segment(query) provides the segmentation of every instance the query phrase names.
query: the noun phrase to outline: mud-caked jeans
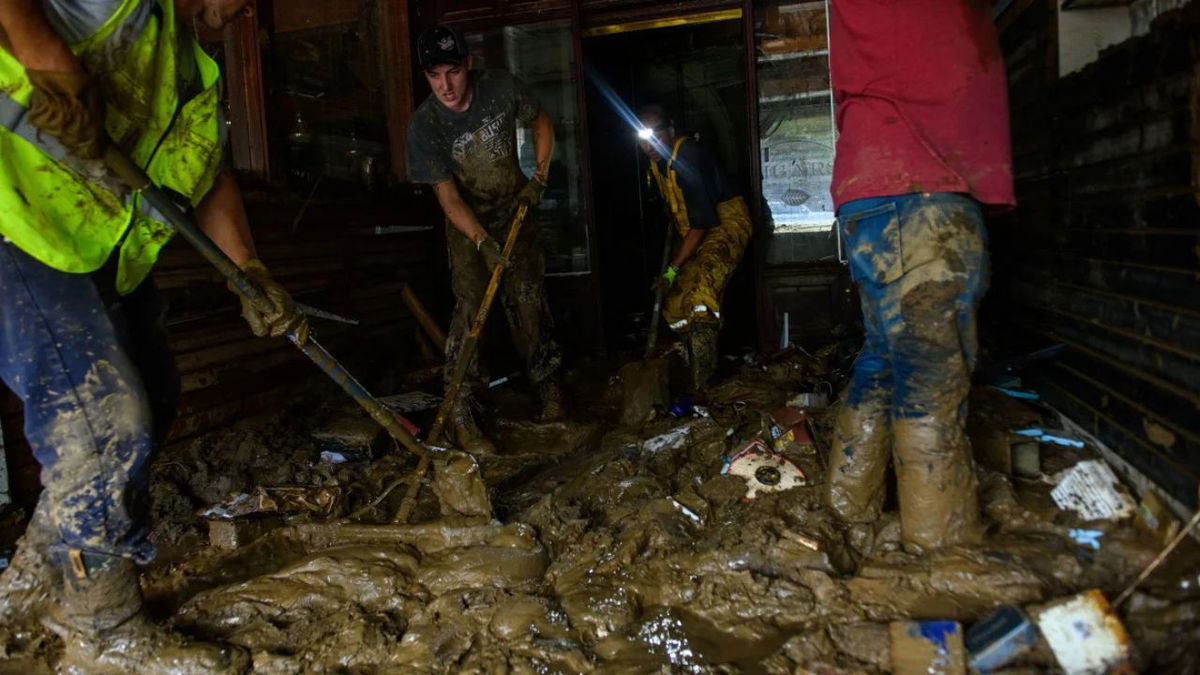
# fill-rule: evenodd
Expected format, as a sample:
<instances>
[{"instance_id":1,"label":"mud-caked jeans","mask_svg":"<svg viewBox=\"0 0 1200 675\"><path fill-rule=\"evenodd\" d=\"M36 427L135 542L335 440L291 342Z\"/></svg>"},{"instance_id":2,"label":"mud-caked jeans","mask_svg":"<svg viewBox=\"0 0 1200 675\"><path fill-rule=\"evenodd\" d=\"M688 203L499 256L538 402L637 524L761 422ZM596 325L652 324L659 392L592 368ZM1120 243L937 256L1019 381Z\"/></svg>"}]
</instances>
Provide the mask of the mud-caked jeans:
<instances>
[{"instance_id":1,"label":"mud-caked jeans","mask_svg":"<svg viewBox=\"0 0 1200 675\"><path fill-rule=\"evenodd\" d=\"M525 360L529 382L536 384L556 373L562 363L561 350L552 336L553 322L544 290L545 260L538 241L536 214L530 210L515 243L510 266L504 273L498 292L517 352ZM491 274L473 242L447 222L446 233L449 262L455 305L446 344L447 364L455 363L486 291ZM508 234L512 209L502 209L497 214L480 214L480 220L490 236L503 246ZM460 391L460 400L469 397L482 386L479 368L479 350L475 349ZM449 386L453 368L447 366L444 377L445 385Z\"/></svg>"},{"instance_id":2,"label":"mud-caked jeans","mask_svg":"<svg viewBox=\"0 0 1200 675\"><path fill-rule=\"evenodd\" d=\"M976 310L988 283L985 225L979 203L958 193L929 193L857 200L841 206L837 217L845 242L851 274L859 287L866 339L841 402L828 469L828 501L845 522L870 522L878 518L884 497L887 466L892 459L896 468L903 543L911 549L924 550L971 540L979 533L976 482L965 426L970 379L977 347Z\"/></svg>"},{"instance_id":3,"label":"mud-caked jeans","mask_svg":"<svg viewBox=\"0 0 1200 675\"><path fill-rule=\"evenodd\" d=\"M155 554L148 537L148 473L151 451L172 420L178 395L178 378L169 349L156 289L149 279L129 295L119 297L112 291L115 262L92 274L68 274L46 266L9 243L0 240L0 377L24 404L24 434L41 466L42 496L57 536L51 555L62 564L64 551L75 550L148 562Z\"/></svg>"}]
</instances>

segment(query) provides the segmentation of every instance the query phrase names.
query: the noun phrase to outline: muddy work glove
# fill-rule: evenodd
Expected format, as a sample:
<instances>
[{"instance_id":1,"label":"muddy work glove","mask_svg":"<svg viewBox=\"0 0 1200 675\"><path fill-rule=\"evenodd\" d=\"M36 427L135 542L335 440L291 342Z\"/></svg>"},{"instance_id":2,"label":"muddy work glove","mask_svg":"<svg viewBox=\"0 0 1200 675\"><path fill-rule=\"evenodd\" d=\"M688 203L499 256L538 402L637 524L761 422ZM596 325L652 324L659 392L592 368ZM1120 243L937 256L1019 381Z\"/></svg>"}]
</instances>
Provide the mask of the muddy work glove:
<instances>
[{"instance_id":1,"label":"muddy work glove","mask_svg":"<svg viewBox=\"0 0 1200 675\"><path fill-rule=\"evenodd\" d=\"M242 315L249 325L254 335L258 337L279 337L294 331L299 344L303 345L308 335L308 325L306 317L300 312L291 296L278 282L273 279L261 260L255 258L248 261L241 266L243 272L260 287L266 297L259 301L253 300L241 294L231 281L228 285L230 290L241 295Z\"/></svg>"},{"instance_id":2,"label":"muddy work glove","mask_svg":"<svg viewBox=\"0 0 1200 675\"><path fill-rule=\"evenodd\" d=\"M541 202L546 185L544 181L540 179L535 174L528 182L517 195L517 204L526 204L530 208L537 207Z\"/></svg>"},{"instance_id":3,"label":"muddy work glove","mask_svg":"<svg viewBox=\"0 0 1200 675\"><path fill-rule=\"evenodd\" d=\"M673 285L679 272L679 268L673 265L668 265L663 274L656 278L651 287L651 291L656 295L660 293L665 294Z\"/></svg>"},{"instance_id":4,"label":"muddy work glove","mask_svg":"<svg viewBox=\"0 0 1200 675\"><path fill-rule=\"evenodd\" d=\"M478 252L483 256L486 265L489 272L497 266L507 268L511 265L511 261L504 255L503 250L498 242L490 236L486 236L476 244Z\"/></svg>"},{"instance_id":5,"label":"muddy work glove","mask_svg":"<svg viewBox=\"0 0 1200 675\"><path fill-rule=\"evenodd\" d=\"M58 139L66 149L82 159L100 159L108 142L105 126L105 111L98 87L94 79L85 73L70 73L50 71L26 70L27 75L34 89L30 103L29 117L31 124L41 131L51 135Z\"/></svg>"}]
</instances>

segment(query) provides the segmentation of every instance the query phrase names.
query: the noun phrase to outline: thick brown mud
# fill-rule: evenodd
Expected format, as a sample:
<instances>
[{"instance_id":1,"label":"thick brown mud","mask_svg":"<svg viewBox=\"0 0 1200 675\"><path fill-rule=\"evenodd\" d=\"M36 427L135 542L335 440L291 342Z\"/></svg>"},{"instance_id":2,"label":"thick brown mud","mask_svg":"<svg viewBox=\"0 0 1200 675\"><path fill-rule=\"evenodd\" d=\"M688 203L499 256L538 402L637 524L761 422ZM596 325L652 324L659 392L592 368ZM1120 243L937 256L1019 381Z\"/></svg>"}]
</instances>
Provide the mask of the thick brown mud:
<instances>
[{"instance_id":1,"label":"thick brown mud","mask_svg":"<svg viewBox=\"0 0 1200 675\"><path fill-rule=\"evenodd\" d=\"M916 555L904 551L893 485L878 521L847 526L832 517L822 496L836 409L810 409L815 444L771 443L772 413L800 391L826 390L838 384L829 353L743 365L708 391L707 417L674 418L650 411L635 424L618 424L625 392L616 367L570 378L573 420L544 426L521 420L518 404L499 402L507 416L485 425L501 452L479 460L458 453L440 454L410 525L390 525L414 461L383 446L379 460L324 464L310 434L325 410L278 414L165 450L153 470L154 538L164 553L143 575L143 587L156 615L190 636L240 645L252 655L254 672L709 673L886 672L890 669L888 622L900 619L954 619L969 625L1000 604L1027 606L1095 587L1114 597L1161 546L1152 535L1127 522L1085 523L1053 505L1046 482L1012 479L985 456L1007 429L1039 419L1037 411L985 393L972 396L972 432L984 532L981 542ZM1194 549L1184 549L1121 610L1135 645L1137 668L1155 672L1185 672L1198 666L1189 645L1200 639L1200 576ZM336 487L340 498L329 514L298 510L274 514L265 534L229 550L211 546L199 510L256 487ZM720 474L725 456L758 435L808 476L806 486L746 498L745 479ZM55 637L26 628L19 637L0 630L8 665L26 673L51 672L60 649ZM1042 469L1050 474L1093 453L1042 446ZM1098 550L1076 543L1069 531L1080 526L1103 531ZM1020 664L1036 672L1054 665L1050 653L1036 649Z\"/></svg>"}]
</instances>

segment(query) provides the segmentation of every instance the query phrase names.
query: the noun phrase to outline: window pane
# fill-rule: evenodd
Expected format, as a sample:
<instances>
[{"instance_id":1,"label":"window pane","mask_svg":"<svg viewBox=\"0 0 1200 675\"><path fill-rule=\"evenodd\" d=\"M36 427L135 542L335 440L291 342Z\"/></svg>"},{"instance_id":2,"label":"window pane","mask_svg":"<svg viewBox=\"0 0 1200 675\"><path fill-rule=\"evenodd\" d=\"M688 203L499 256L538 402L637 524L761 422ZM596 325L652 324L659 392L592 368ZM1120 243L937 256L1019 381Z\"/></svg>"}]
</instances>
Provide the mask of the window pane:
<instances>
[{"instance_id":1,"label":"window pane","mask_svg":"<svg viewBox=\"0 0 1200 675\"><path fill-rule=\"evenodd\" d=\"M383 87L376 3L363 2L355 7L322 18L326 25L313 25L316 21L301 22L285 4L276 10L277 23L289 28L294 24L304 27L276 33L264 65L269 64L268 80L272 85L268 95L272 108L273 146L286 149L286 156L275 158L286 166L289 182L302 191L322 180L327 189L345 189L375 192L387 182L390 175L390 161Z\"/></svg>"},{"instance_id":2,"label":"window pane","mask_svg":"<svg viewBox=\"0 0 1200 675\"><path fill-rule=\"evenodd\" d=\"M773 264L837 258L837 237L832 232L834 210L830 193L835 137L830 83L825 0L809 2L774 2L756 13L756 53L758 72L762 189L771 223L771 233L767 254L768 264Z\"/></svg>"},{"instance_id":3,"label":"window pane","mask_svg":"<svg viewBox=\"0 0 1200 675\"><path fill-rule=\"evenodd\" d=\"M549 181L538 215L548 273L584 273L590 271L588 230L586 226L582 178L572 30L568 21L556 21L518 26L508 26L465 34L476 68L502 69L511 72L529 88L554 123L556 142L549 173ZM519 125L517 141L520 167L529 176L535 171L535 156L531 129Z\"/></svg>"}]
</instances>

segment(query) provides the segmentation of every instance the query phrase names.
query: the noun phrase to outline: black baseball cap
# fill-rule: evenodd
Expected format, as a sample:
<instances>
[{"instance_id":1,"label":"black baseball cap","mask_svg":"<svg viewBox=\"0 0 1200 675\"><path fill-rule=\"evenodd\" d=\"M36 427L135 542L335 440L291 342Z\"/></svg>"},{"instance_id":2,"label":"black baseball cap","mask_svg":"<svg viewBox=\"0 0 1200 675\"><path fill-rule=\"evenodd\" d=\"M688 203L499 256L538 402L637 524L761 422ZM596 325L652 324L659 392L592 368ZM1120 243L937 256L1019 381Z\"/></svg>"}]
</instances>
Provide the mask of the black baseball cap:
<instances>
[{"instance_id":1,"label":"black baseball cap","mask_svg":"<svg viewBox=\"0 0 1200 675\"><path fill-rule=\"evenodd\" d=\"M422 68L430 68L434 66L445 64L458 64L464 61L468 55L467 44L460 34L456 29L446 26L436 26L422 32L417 41L417 48L418 62Z\"/></svg>"}]
</instances>

